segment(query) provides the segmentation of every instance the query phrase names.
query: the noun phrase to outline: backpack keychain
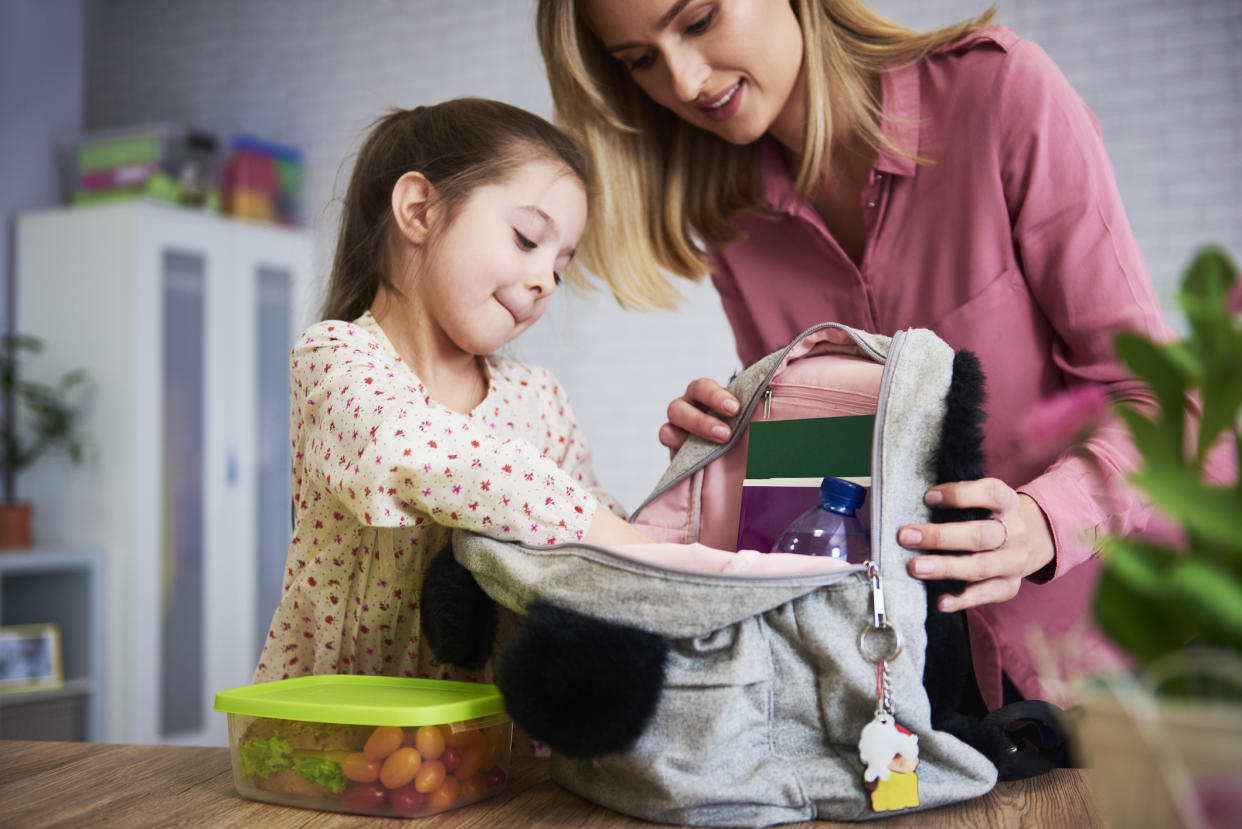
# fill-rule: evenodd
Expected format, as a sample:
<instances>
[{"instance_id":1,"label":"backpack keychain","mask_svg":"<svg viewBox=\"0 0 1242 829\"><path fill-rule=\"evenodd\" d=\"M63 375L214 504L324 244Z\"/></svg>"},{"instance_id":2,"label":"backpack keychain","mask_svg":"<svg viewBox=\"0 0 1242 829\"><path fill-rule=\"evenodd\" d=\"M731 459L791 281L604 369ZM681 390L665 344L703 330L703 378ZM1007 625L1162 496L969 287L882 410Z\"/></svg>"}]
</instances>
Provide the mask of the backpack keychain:
<instances>
[{"instance_id":1,"label":"backpack keychain","mask_svg":"<svg viewBox=\"0 0 1242 829\"><path fill-rule=\"evenodd\" d=\"M918 763L918 737L897 722L893 714L891 687L887 664L900 654L902 645L900 633L887 621L878 567L871 562L868 566L872 584L874 619L860 635L859 646L865 658L877 663L876 684L877 704L874 719L862 729L859 742L859 755L864 765L864 786L870 793L872 808L878 812L899 810L918 806L918 778L914 771Z\"/></svg>"}]
</instances>

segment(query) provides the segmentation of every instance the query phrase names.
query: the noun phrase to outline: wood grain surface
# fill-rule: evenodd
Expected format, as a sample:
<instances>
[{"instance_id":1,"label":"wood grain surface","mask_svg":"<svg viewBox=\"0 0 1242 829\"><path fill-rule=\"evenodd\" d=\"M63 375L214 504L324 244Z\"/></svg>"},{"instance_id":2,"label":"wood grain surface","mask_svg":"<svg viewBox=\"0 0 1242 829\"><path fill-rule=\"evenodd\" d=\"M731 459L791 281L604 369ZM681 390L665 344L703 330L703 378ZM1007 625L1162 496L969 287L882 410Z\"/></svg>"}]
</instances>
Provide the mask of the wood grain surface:
<instances>
[{"instance_id":1,"label":"wood grain surface","mask_svg":"<svg viewBox=\"0 0 1242 829\"><path fill-rule=\"evenodd\" d=\"M235 793L227 749L186 747L14 741L0 740L0 826L12 829L109 825L119 827L314 827L375 827L416 825L417 829L517 827L579 827L601 829L650 827L654 825L598 807L558 787L548 779L547 760L517 758L504 794L485 801L430 817L404 820L355 816L285 807L242 799ZM966 827L1105 827L1081 771L1058 770L1041 777L999 784L990 794L967 803L870 822L868 826L931 829ZM858 825L811 821L786 827L822 827Z\"/></svg>"}]
</instances>

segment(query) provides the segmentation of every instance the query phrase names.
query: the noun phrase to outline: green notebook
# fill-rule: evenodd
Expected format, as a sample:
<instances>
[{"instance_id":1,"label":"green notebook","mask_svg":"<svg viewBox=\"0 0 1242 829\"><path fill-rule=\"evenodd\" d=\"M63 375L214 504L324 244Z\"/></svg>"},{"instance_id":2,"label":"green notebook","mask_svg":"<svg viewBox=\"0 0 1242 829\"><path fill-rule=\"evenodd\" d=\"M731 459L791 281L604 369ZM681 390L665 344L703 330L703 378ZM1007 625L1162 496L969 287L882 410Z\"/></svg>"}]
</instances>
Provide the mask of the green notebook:
<instances>
[{"instance_id":1,"label":"green notebook","mask_svg":"<svg viewBox=\"0 0 1242 829\"><path fill-rule=\"evenodd\" d=\"M849 478L871 477L871 451L875 420L874 414L776 421L755 421L750 424L746 479L775 478L821 478L827 475Z\"/></svg>"}]
</instances>

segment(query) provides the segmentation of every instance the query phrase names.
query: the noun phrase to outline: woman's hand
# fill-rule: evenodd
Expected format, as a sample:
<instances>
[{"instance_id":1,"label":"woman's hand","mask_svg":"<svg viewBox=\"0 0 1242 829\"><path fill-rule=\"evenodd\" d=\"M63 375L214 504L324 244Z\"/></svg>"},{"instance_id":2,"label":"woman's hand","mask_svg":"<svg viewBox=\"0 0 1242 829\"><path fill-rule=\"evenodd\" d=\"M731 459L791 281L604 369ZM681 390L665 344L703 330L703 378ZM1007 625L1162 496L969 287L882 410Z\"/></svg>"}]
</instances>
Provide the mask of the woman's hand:
<instances>
[{"instance_id":1,"label":"woman's hand","mask_svg":"<svg viewBox=\"0 0 1242 829\"><path fill-rule=\"evenodd\" d=\"M1020 494L998 479L987 478L979 480L942 484L928 490L924 501L931 506L954 508L984 508L992 511L993 518L952 523L907 525L898 530L898 540L905 548L916 550L968 550L964 555L919 555L908 564L911 575L922 580L956 579L969 583L960 596L944 595L937 605L942 612L950 612L988 603L1005 601L1017 594L1022 579L1041 570L1053 560L1055 548L1050 528L1040 507L1028 496Z\"/></svg>"},{"instance_id":2,"label":"woman's hand","mask_svg":"<svg viewBox=\"0 0 1242 829\"><path fill-rule=\"evenodd\" d=\"M699 378L690 383L684 395L670 403L667 410L669 421L660 428L659 441L674 453L680 448L690 434L718 443L725 443L730 437L730 429L718 416L734 416L740 409L740 403L717 382L709 378Z\"/></svg>"}]
</instances>

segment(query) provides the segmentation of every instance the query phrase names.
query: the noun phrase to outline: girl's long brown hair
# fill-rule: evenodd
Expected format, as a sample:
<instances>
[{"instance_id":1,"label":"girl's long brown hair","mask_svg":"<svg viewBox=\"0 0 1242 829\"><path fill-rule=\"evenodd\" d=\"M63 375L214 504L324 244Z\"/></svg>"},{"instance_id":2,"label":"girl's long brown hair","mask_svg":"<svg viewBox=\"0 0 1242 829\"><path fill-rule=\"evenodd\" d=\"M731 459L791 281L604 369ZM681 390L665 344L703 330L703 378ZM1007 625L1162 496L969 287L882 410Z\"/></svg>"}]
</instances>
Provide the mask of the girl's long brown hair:
<instances>
[{"instance_id":1,"label":"girl's long brown hair","mask_svg":"<svg viewBox=\"0 0 1242 829\"><path fill-rule=\"evenodd\" d=\"M407 172L419 172L428 179L449 220L475 187L505 180L520 164L540 158L560 161L581 180L590 193L591 172L583 154L568 136L537 115L501 102L474 98L460 98L429 106L393 110L375 121L357 156L344 201L338 240L321 319L354 320L370 308L381 285L400 296L386 257L392 193L397 180Z\"/></svg>"}]
</instances>

